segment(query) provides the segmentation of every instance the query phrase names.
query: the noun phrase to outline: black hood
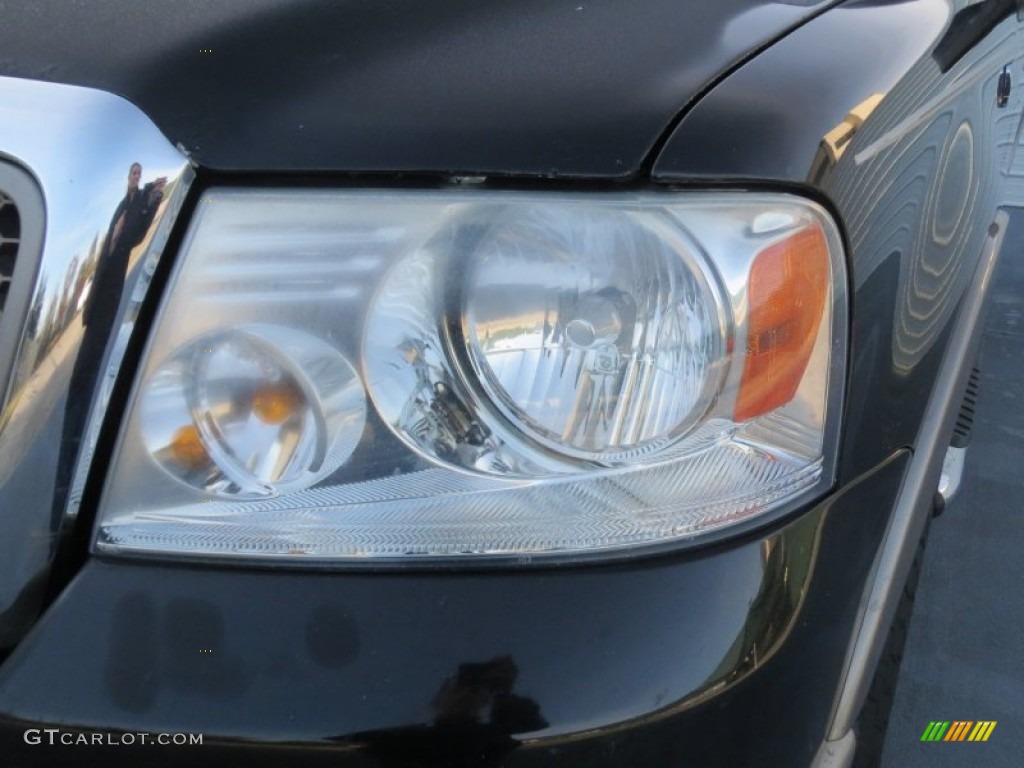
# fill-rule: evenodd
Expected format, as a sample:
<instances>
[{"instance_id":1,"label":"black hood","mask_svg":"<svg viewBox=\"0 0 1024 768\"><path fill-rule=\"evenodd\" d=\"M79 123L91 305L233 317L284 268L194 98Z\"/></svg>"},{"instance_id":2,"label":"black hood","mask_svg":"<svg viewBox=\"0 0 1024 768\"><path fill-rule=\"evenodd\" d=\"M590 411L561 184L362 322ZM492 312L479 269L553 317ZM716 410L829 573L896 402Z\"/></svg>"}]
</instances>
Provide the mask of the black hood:
<instances>
[{"instance_id":1,"label":"black hood","mask_svg":"<svg viewBox=\"0 0 1024 768\"><path fill-rule=\"evenodd\" d=\"M720 73L825 6L829 2L767 2L760 0L239 0L145 3L135 0L77 3L66 0L0 1L0 74L96 87L122 95L143 109L173 142L184 145L200 164L223 170L396 172L417 171L584 177L625 177L633 174L676 115Z\"/></svg>"}]
</instances>

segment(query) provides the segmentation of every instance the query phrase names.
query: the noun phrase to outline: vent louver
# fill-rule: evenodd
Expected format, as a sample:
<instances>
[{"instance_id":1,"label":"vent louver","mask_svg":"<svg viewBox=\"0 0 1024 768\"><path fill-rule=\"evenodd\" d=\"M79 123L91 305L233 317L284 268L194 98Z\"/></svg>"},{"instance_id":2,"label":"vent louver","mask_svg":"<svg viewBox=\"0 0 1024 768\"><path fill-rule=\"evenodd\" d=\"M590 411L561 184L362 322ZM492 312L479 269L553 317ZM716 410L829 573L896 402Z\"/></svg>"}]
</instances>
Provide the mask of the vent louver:
<instances>
[{"instance_id":1,"label":"vent louver","mask_svg":"<svg viewBox=\"0 0 1024 768\"><path fill-rule=\"evenodd\" d=\"M21 236L21 221L18 208L14 201L0 189L0 318L2 318L4 308L13 277Z\"/></svg>"}]
</instances>

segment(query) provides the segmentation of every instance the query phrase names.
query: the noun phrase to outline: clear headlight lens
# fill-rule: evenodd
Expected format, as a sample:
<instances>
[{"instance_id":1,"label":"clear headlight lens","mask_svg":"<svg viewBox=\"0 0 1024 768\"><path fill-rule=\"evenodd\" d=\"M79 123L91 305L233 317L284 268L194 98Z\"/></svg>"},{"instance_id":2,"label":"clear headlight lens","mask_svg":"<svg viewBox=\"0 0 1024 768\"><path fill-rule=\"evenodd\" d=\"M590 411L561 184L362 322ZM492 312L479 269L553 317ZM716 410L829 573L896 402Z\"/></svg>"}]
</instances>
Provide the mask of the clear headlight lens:
<instances>
[{"instance_id":1,"label":"clear headlight lens","mask_svg":"<svg viewBox=\"0 0 1024 768\"><path fill-rule=\"evenodd\" d=\"M598 552L688 539L786 509L832 484L845 349L845 276L838 232L822 209L793 196L744 194L587 194L219 191L210 194L196 217L146 353L101 504L96 546L102 551L335 559L535 556Z\"/></svg>"},{"instance_id":2,"label":"clear headlight lens","mask_svg":"<svg viewBox=\"0 0 1024 768\"><path fill-rule=\"evenodd\" d=\"M538 441L559 451L588 458L619 457L664 445L700 417L717 392L724 363L726 323L720 315L723 303L687 241L656 213L573 211L570 219L538 208L512 212L496 225L469 263L462 304L462 324L469 361L489 399L507 418L523 424Z\"/></svg>"}]
</instances>

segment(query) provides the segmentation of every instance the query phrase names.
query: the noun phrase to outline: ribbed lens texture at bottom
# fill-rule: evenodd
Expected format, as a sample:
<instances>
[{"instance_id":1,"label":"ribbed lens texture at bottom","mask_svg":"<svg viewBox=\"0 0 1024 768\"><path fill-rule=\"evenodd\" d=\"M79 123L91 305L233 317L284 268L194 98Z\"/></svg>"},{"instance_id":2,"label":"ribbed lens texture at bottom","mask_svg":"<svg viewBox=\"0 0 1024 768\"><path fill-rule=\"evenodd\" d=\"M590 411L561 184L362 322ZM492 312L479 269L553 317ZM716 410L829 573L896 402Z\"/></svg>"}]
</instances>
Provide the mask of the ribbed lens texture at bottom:
<instances>
[{"instance_id":1,"label":"ribbed lens texture at bottom","mask_svg":"<svg viewBox=\"0 0 1024 768\"><path fill-rule=\"evenodd\" d=\"M821 477L821 462L769 453L754 444L733 438L714 448L641 471L627 470L609 471L595 477L534 482L451 475L435 469L365 483L309 490L282 499L225 504L211 503L111 519L101 527L100 548L109 551L158 550L197 554L374 558L416 555L428 558L470 554L533 557L683 539L734 523L781 499L813 487ZM413 487L430 492L413 499L407 496Z\"/></svg>"}]
</instances>

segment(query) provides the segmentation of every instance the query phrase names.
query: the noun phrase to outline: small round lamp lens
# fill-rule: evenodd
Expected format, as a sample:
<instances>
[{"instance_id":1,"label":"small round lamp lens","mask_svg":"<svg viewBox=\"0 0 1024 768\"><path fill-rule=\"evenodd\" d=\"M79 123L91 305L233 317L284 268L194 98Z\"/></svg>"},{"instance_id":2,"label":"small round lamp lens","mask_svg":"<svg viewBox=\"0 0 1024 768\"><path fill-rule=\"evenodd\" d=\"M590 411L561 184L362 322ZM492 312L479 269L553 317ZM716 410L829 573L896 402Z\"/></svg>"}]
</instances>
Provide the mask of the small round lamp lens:
<instances>
[{"instance_id":1,"label":"small round lamp lens","mask_svg":"<svg viewBox=\"0 0 1024 768\"><path fill-rule=\"evenodd\" d=\"M248 326L202 337L177 350L151 379L142 399L142 436L153 458L168 474L204 493L236 498L272 496L309 487L341 466L350 457L361 437L366 415L365 393L352 365L332 346L303 332L272 326Z\"/></svg>"}]
</instances>

